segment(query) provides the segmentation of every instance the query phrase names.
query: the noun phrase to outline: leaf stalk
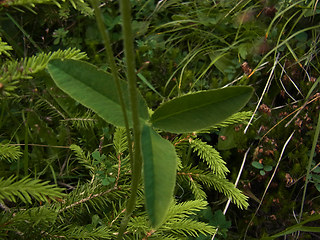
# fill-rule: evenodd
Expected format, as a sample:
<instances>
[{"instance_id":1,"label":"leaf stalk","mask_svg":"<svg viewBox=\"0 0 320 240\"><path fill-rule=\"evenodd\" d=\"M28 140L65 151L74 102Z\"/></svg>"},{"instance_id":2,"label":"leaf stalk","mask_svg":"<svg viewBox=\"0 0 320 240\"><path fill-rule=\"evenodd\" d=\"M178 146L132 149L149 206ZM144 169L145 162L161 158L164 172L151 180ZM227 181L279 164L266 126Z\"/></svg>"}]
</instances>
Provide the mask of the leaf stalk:
<instances>
[{"instance_id":1,"label":"leaf stalk","mask_svg":"<svg viewBox=\"0 0 320 240\"><path fill-rule=\"evenodd\" d=\"M141 157L140 134L141 136L138 108L138 102L136 86L135 60L134 56L133 39L131 27L131 10L130 1L124 0L120 1L120 9L122 18L122 22L124 41L124 50L126 59L128 87L131 106L133 127L134 143L134 154L131 146L133 146L130 133L128 116L126 112L125 105L121 88L114 56L112 50L109 34L103 21L103 17L97 0L90 0L95 11L95 14L98 27L104 42L107 55L111 71L116 83L118 94L124 118L127 135L132 173L131 190L131 194L126 206L126 213L121 223L119 232L118 239L122 239L123 233L124 233L131 215L134 210L136 203L136 198L141 175L142 161Z\"/></svg>"}]
</instances>

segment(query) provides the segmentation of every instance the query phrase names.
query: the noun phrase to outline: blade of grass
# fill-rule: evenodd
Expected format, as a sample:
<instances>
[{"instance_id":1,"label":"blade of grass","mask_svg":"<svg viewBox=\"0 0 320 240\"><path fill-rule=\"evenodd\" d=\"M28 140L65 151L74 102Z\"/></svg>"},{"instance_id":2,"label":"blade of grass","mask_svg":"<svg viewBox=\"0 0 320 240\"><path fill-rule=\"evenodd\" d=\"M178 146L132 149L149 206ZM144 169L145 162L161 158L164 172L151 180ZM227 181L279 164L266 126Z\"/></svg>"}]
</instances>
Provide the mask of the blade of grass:
<instances>
[{"instance_id":1,"label":"blade of grass","mask_svg":"<svg viewBox=\"0 0 320 240\"><path fill-rule=\"evenodd\" d=\"M299 113L300 115L301 110L304 109L305 106L310 103L311 99L309 102L308 100L314 90L319 83L320 79L320 76L314 83L308 92L307 96L305 97L305 101L301 108L298 109L300 109L293 117L285 126L286 128L298 115Z\"/></svg>"},{"instance_id":2,"label":"blade of grass","mask_svg":"<svg viewBox=\"0 0 320 240\"><path fill-rule=\"evenodd\" d=\"M317 26L313 26L306 28L305 28L301 30L296 32L290 36L285 40L281 43L276 45L274 48L264 55L264 56L260 61L252 72L248 77L251 77L257 70L257 69L261 64L261 63L265 61L265 59L284 45L289 41L295 37L303 32L304 32L315 29L320 28L320 25L315 25Z\"/></svg>"},{"instance_id":3,"label":"blade of grass","mask_svg":"<svg viewBox=\"0 0 320 240\"><path fill-rule=\"evenodd\" d=\"M301 68L303 68L303 67L294 51L291 47L289 43L287 42L286 41L286 46L292 55L295 61L298 63Z\"/></svg>"},{"instance_id":4,"label":"blade of grass","mask_svg":"<svg viewBox=\"0 0 320 240\"><path fill-rule=\"evenodd\" d=\"M295 24L292 24L290 31L289 30L288 35L290 35L293 30L294 32L294 30L296 26L297 25L298 25L300 20L304 17L305 13L310 9L311 9L312 3L315 1L310 1L310 3L305 7L298 6L304 9L301 12L301 13L294 23ZM304 1L305 3L307 2L305 1Z\"/></svg>"},{"instance_id":5,"label":"blade of grass","mask_svg":"<svg viewBox=\"0 0 320 240\"><path fill-rule=\"evenodd\" d=\"M296 5L297 5L304 1L305 0L300 0L302 1L299 1L293 4L286 8L282 11L276 14L276 16L274 17L269 25L269 26L265 35L266 39L269 35L269 33L273 28L273 24L278 20L276 19L280 18L288 11L292 8L296 7Z\"/></svg>"},{"instance_id":6,"label":"blade of grass","mask_svg":"<svg viewBox=\"0 0 320 240\"><path fill-rule=\"evenodd\" d=\"M286 75L292 84L297 90L302 97L304 97L302 92L301 91L291 78L287 73L284 67L285 66L280 65L282 64L280 62L279 65L282 69L282 70ZM293 99L294 99L295 102L296 100L291 96L291 97ZM289 95L290 95L288 92L286 93Z\"/></svg>"},{"instance_id":7,"label":"blade of grass","mask_svg":"<svg viewBox=\"0 0 320 240\"><path fill-rule=\"evenodd\" d=\"M163 99L164 98L153 86L141 73L137 73L137 75L139 78L141 80L154 92Z\"/></svg>"},{"instance_id":8,"label":"blade of grass","mask_svg":"<svg viewBox=\"0 0 320 240\"><path fill-rule=\"evenodd\" d=\"M302 199L300 212L298 222L299 223L301 222L301 218L302 218L304 204L306 196L307 187L311 170L311 166L312 162L314 156L317 143L319 137L320 129L320 114L319 112L317 125L314 137L310 155L309 158L309 162L308 162L306 178L304 188Z\"/></svg>"},{"instance_id":9,"label":"blade of grass","mask_svg":"<svg viewBox=\"0 0 320 240\"><path fill-rule=\"evenodd\" d=\"M20 24L16 23L18 22L16 21L15 20L9 13L6 13L6 14L8 17L17 27L25 36L34 46L39 52L43 52L41 48L39 46L32 38L23 28Z\"/></svg>"},{"instance_id":10,"label":"blade of grass","mask_svg":"<svg viewBox=\"0 0 320 240\"><path fill-rule=\"evenodd\" d=\"M290 80L292 82L291 78L290 77L286 72L284 68L281 64L280 62L279 65L280 66L282 70L279 78L279 81L282 87L285 92L289 97L290 98L295 102L297 101L287 90L284 84L283 83L282 79L283 75L284 72L285 74Z\"/></svg>"},{"instance_id":11,"label":"blade of grass","mask_svg":"<svg viewBox=\"0 0 320 240\"><path fill-rule=\"evenodd\" d=\"M266 84L259 100L253 113L253 114L250 119L244 131L245 135L247 131L254 117L254 116L258 109L261 103L263 98L267 91L267 90L269 87L270 86L274 71L276 66L278 62L278 61L279 53L278 56L275 61L269 76Z\"/></svg>"}]
</instances>

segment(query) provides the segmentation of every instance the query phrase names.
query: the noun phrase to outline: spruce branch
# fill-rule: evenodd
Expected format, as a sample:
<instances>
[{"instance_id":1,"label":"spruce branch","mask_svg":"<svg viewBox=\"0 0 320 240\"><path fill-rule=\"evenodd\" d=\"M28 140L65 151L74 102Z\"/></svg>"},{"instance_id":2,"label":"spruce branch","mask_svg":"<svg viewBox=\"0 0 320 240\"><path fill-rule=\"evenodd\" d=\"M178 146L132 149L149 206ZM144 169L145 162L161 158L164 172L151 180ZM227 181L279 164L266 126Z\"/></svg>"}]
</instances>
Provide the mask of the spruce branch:
<instances>
[{"instance_id":1,"label":"spruce branch","mask_svg":"<svg viewBox=\"0 0 320 240\"><path fill-rule=\"evenodd\" d=\"M15 182L16 178L12 176L7 179L0 178L0 202L3 203L3 200L6 199L13 202L17 202L17 198L18 198L25 203L32 203L32 197L38 201L49 202L51 200L55 201L59 198L65 197L65 193L62 193L63 189L59 188L54 185L50 185L48 181L43 182L38 179L31 179L27 177Z\"/></svg>"},{"instance_id":2,"label":"spruce branch","mask_svg":"<svg viewBox=\"0 0 320 240\"><path fill-rule=\"evenodd\" d=\"M195 197L195 199L206 199L207 195L206 194L203 190L202 186L197 182L193 180L191 176L190 176L188 181L190 186L190 188Z\"/></svg>"},{"instance_id":3,"label":"spruce branch","mask_svg":"<svg viewBox=\"0 0 320 240\"><path fill-rule=\"evenodd\" d=\"M224 121L213 126L210 130L213 130L225 127L236 124L244 123L248 121L252 115L254 113L251 111L244 111L242 112L238 112L229 117L225 120Z\"/></svg>"},{"instance_id":4,"label":"spruce branch","mask_svg":"<svg viewBox=\"0 0 320 240\"><path fill-rule=\"evenodd\" d=\"M220 177L210 172L207 172L196 169L184 169L188 171L187 172L183 171L180 171L177 173L179 177L186 181L193 181L197 183L201 183L207 187L207 188L211 188L212 187L219 192L223 193L226 197L230 198L231 202L232 202L237 205L240 209L246 209L248 206L247 200L248 198L243 194L242 194L240 190L235 187L233 183L230 182L225 178ZM202 189L196 189L192 191L199 191ZM193 183L194 187L198 186L197 185Z\"/></svg>"},{"instance_id":5,"label":"spruce branch","mask_svg":"<svg viewBox=\"0 0 320 240\"><path fill-rule=\"evenodd\" d=\"M171 232L185 236L185 237L189 236L198 237L200 233L201 234L206 235L211 235L215 233L215 227L209 225L203 222L199 222L194 220L188 219L182 219L184 220L180 220L169 223L167 225Z\"/></svg>"},{"instance_id":6,"label":"spruce branch","mask_svg":"<svg viewBox=\"0 0 320 240\"><path fill-rule=\"evenodd\" d=\"M0 57L3 53L4 54L9 57L10 55L11 54L7 51L13 50L13 49L10 45L9 46L7 42L2 41L2 39L0 36Z\"/></svg>"},{"instance_id":7,"label":"spruce branch","mask_svg":"<svg viewBox=\"0 0 320 240\"><path fill-rule=\"evenodd\" d=\"M59 146L51 145L37 144L33 144L29 143L27 144L8 144L11 146L31 146L40 147L55 148L69 149L71 147L67 146Z\"/></svg>"},{"instance_id":8,"label":"spruce branch","mask_svg":"<svg viewBox=\"0 0 320 240\"><path fill-rule=\"evenodd\" d=\"M22 153L19 146L15 146L7 143L8 144L4 144L0 143L0 160L5 160L9 162L13 162L19 159L22 154Z\"/></svg>"},{"instance_id":9,"label":"spruce branch","mask_svg":"<svg viewBox=\"0 0 320 240\"><path fill-rule=\"evenodd\" d=\"M90 195L87 197L82 199L67 206L59 210L59 212L62 212L70 208L72 208L79 205L84 203L95 198L97 198L112 192L116 190L121 189L117 186L112 187L114 188L109 189L106 191L99 193L91 195Z\"/></svg>"},{"instance_id":10,"label":"spruce branch","mask_svg":"<svg viewBox=\"0 0 320 240\"><path fill-rule=\"evenodd\" d=\"M125 128L116 128L113 138L113 142L114 148L116 152L117 155L122 155L127 149L128 151L128 143L126 137L126 132Z\"/></svg>"},{"instance_id":11,"label":"spruce branch","mask_svg":"<svg viewBox=\"0 0 320 240\"><path fill-rule=\"evenodd\" d=\"M206 208L208 204L205 200L195 200L181 203L172 202L167 214L166 219L162 225L157 229L152 229L150 226L146 215L139 216L131 218L128 226L128 230L134 233L139 236L145 236L141 239L147 239L151 238L160 239L181 239L188 236L199 236L199 234L209 235L215 233L215 227L212 226L206 223L190 219L190 215L197 215L197 211L198 212Z\"/></svg>"},{"instance_id":12,"label":"spruce branch","mask_svg":"<svg viewBox=\"0 0 320 240\"><path fill-rule=\"evenodd\" d=\"M206 208L208 204L205 200L195 200L193 201L189 201L177 204L173 204L169 209L166 222L159 229L160 232L170 232L175 235L176 234L183 236L199 236L200 233L205 235L209 234L213 234L215 231L215 227L211 226L206 223L190 219L189 218L190 215L195 215L200 211Z\"/></svg>"},{"instance_id":13,"label":"spruce branch","mask_svg":"<svg viewBox=\"0 0 320 240\"><path fill-rule=\"evenodd\" d=\"M87 226L70 226L68 227L69 229L65 231L65 236L69 239L91 239L95 240L104 239L112 239L115 235L108 226L101 226L94 228L93 229L91 225Z\"/></svg>"},{"instance_id":14,"label":"spruce branch","mask_svg":"<svg viewBox=\"0 0 320 240\"><path fill-rule=\"evenodd\" d=\"M73 143L70 147L71 151L72 150L76 156L78 161L86 168L87 168L90 172L92 176L94 172L93 161L91 158L89 153L87 154L85 154L83 150L78 146L74 144Z\"/></svg>"},{"instance_id":15,"label":"spruce branch","mask_svg":"<svg viewBox=\"0 0 320 240\"><path fill-rule=\"evenodd\" d=\"M196 215L195 211L196 212L200 211L206 208L208 204L205 200L199 199L198 200L188 201L176 204L172 204L168 211L167 217L167 221L169 221L171 219L180 219L185 218L191 215Z\"/></svg>"},{"instance_id":16,"label":"spruce branch","mask_svg":"<svg viewBox=\"0 0 320 240\"><path fill-rule=\"evenodd\" d=\"M3 85L3 93L9 96L11 92L15 90L17 86L21 79L32 79L32 76L37 73L44 70L50 60L62 58L63 59L73 59L78 60L86 58L86 54L74 48L70 48L65 50L59 50L54 52L44 53L43 52L35 56L29 57L19 60L7 61L1 66L0 71L3 73L0 77L0 81Z\"/></svg>"},{"instance_id":17,"label":"spruce branch","mask_svg":"<svg viewBox=\"0 0 320 240\"><path fill-rule=\"evenodd\" d=\"M79 11L83 14L87 16L92 16L94 15L94 11L90 6L90 4L86 1L88 0L69 0L69 1L74 9L78 10ZM60 1L61 3L61 0ZM61 7L62 9L62 6Z\"/></svg>"},{"instance_id":18,"label":"spruce branch","mask_svg":"<svg viewBox=\"0 0 320 240\"><path fill-rule=\"evenodd\" d=\"M57 219L58 214L55 208L47 205L42 205L44 206L30 208L23 210L9 212L2 214L1 218L0 229L0 234L2 237L7 236L6 240L7 239L22 239L21 237L28 239L39 239L34 236L40 236L46 232L50 232Z\"/></svg>"},{"instance_id":19,"label":"spruce branch","mask_svg":"<svg viewBox=\"0 0 320 240\"><path fill-rule=\"evenodd\" d=\"M218 151L208 144L196 138L197 139L192 139L190 142L191 147L192 147L194 152L197 152L198 156L204 161L207 162L210 168L213 172L215 174L216 174L221 177L225 177L225 176L229 171L227 167L224 165L226 164L221 157Z\"/></svg>"},{"instance_id":20,"label":"spruce branch","mask_svg":"<svg viewBox=\"0 0 320 240\"><path fill-rule=\"evenodd\" d=\"M227 179L219 177L211 173L206 173L208 174L197 174L193 177L196 177L194 178L200 181L208 187L212 187L226 196L232 200L230 201L237 205L238 208L242 209L246 209L249 205L247 201L248 197L243 194L240 190L235 187L233 183L229 182Z\"/></svg>"},{"instance_id":21,"label":"spruce branch","mask_svg":"<svg viewBox=\"0 0 320 240\"><path fill-rule=\"evenodd\" d=\"M63 119L62 122L71 122L73 126L79 129L86 129L93 128L97 121L92 112L92 111L89 110L84 113L78 113L73 117Z\"/></svg>"},{"instance_id":22,"label":"spruce branch","mask_svg":"<svg viewBox=\"0 0 320 240\"><path fill-rule=\"evenodd\" d=\"M48 115L53 118L53 117L57 117L59 116L63 118L63 119L67 119L66 118L65 114L64 114L51 102L50 101L39 94L39 98L36 103L35 105L35 109L40 110L42 109L48 112Z\"/></svg>"}]
</instances>

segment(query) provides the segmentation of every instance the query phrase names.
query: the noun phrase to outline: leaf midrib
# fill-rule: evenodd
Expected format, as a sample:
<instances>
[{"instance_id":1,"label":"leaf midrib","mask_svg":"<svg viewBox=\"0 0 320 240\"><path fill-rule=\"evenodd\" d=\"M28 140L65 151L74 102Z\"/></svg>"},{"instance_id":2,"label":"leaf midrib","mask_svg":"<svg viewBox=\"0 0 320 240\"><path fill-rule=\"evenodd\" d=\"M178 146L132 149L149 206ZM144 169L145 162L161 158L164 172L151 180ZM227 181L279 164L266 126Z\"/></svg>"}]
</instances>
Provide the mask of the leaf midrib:
<instances>
[{"instance_id":1,"label":"leaf midrib","mask_svg":"<svg viewBox=\"0 0 320 240\"><path fill-rule=\"evenodd\" d=\"M170 118L170 117L187 112L195 109L204 107L210 105L214 103L218 103L223 102L227 100L229 100L235 97L238 97L244 94L240 94L238 95L224 99L225 100L221 100L214 102L206 103L198 105L194 107L189 108L184 110L182 109L181 111L177 111L172 114L168 114L165 116L157 118L155 121L151 121L154 123L155 123L164 119ZM160 107L161 109L161 106Z\"/></svg>"},{"instance_id":2,"label":"leaf midrib","mask_svg":"<svg viewBox=\"0 0 320 240\"><path fill-rule=\"evenodd\" d=\"M89 85L84 81L79 80L71 74L70 74L65 71L60 71L63 72L66 76L70 76L75 82L79 82L85 86L90 90L96 93L98 93L99 96L106 99L111 102L118 106L120 109L121 111L121 104L115 100L111 98L109 98L101 93L91 86ZM127 113L132 114L132 112L130 108L125 103ZM140 116L139 115L139 119L144 122L146 121L145 119ZM102 71L97 69L97 71L101 72L102 73L107 75L107 73L103 72ZM53 66L57 69L59 70L61 69L56 66L51 64ZM87 107L87 104L81 103L82 104ZM76 101L79 101L77 98ZM57 81L56 79L53 80ZM60 83L59 85L61 85ZM108 120L107 122L109 122Z\"/></svg>"}]
</instances>

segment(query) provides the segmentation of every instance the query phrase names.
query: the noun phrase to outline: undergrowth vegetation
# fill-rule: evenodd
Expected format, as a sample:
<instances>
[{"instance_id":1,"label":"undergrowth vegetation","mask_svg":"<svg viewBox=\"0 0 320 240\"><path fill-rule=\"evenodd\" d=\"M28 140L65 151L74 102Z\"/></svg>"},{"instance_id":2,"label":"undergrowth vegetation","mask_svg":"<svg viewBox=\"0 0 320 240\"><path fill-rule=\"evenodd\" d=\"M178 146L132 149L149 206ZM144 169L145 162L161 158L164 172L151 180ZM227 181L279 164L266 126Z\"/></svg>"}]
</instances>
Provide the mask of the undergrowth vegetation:
<instances>
[{"instance_id":1,"label":"undergrowth vegetation","mask_svg":"<svg viewBox=\"0 0 320 240\"><path fill-rule=\"evenodd\" d=\"M143 162L142 179L136 177L133 154L137 153L134 123L129 122L130 132L115 108L102 112L95 107L99 100L85 98L89 91L76 84L69 89L61 84L71 82L84 76L105 76L113 85L116 74L125 90L130 60L125 54L123 20L118 1L60 0L0 0L0 70L0 239L251 239L311 239L319 237L320 227L320 166L320 146L318 142L320 127L319 61L320 21L320 6L316 0L246 0L236 1L130 0L131 6L135 69L140 110L145 111L139 115L142 134L141 145ZM206 116L215 115L210 105L181 119L174 126L168 116L185 107L183 100L205 94L250 89L255 89L249 101L233 99L226 105L230 113L211 125L200 125L207 122ZM163 155L175 158L170 166L174 176L167 175L166 167L156 162L150 167L145 155L153 146L152 141L166 147ZM157 187L150 203L150 182L165 182L170 178L174 184L169 192L172 197L158 204ZM105 28L109 34L116 70L105 52L108 48L98 23L92 2L98 2ZM132 214L128 209L128 199L133 193L136 197ZM131 102L124 92L125 107L131 116ZM163 206L159 217L153 204ZM170 111L169 106L177 107L164 117L160 111ZM192 129L193 122L204 127ZM217 105L224 101L222 93ZM95 79L84 79L93 84ZM161 166L161 172L153 166ZM152 153L161 158L162 154Z\"/></svg>"}]
</instances>

